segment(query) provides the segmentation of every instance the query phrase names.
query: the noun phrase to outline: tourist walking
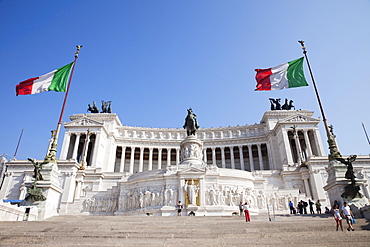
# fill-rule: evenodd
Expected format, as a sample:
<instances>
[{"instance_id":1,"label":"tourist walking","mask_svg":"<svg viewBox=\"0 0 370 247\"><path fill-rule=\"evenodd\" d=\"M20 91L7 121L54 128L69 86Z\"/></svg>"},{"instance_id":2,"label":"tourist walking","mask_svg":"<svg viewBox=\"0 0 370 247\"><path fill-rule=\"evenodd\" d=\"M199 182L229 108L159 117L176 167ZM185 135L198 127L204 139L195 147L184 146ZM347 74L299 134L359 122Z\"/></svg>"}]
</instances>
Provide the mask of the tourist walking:
<instances>
[{"instance_id":1,"label":"tourist walking","mask_svg":"<svg viewBox=\"0 0 370 247\"><path fill-rule=\"evenodd\" d=\"M240 216L243 216L243 204L244 203L240 202L239 207Z\"/></svg>"},{"instance_id":2,"label":"tourist walking","mask_svg":"<svg viewBox=\"0 0 370 247\"><path fill-rule=\"evenodd\" d=\"M338 231L339 225L342 232L343 231L342 220L342 219L338 205L334 205L333 209L333 213L336 223L336 231Z\"/></svg>"},{"instance_id":3,"label":"tourist walking","mask_svg":"<svg viewBox=\"0 0 370 247\"><path fill-rule=\"evenodd\" d=\"M308 203L305 201L301 200L303 206L304 214L307 214L307 209Z\"/></svg>"},{"instance_id":4,"label":"tourist walking","mask_svg":"<svg viewBox=\"0 0 370 247\"><path fill-rule=\"evenodd\" d=\"M302 201L299 201L297 206L298 208L298 210L299 214L303 214L303 205Z\"/></svg>"},{"instance_id":5,"label":"tourist walking","mask_svg":"<svg viewBox=\"0 0 370 247\"><path fill-rule=\"evenodd\" d=\"M245 214L246 222L250 222L250 217L249 213L248 204L246 201L243 206L244 214Z\"/></svg>"},{"instance_id":6,"label":"tourist walking","mask_svg":"<svg viewBox=\"0 0 370 247\"><path fill-rule=\"evenodd\" d=\"M289 201L289 205L288 203L290 210L290 214L295 214L296 213L295 210L294 205L292 201Z\"/></svg>"},{"instance_id":7,"label":"tourist walking","mask_svg":"<svg viewBox=\"0 0 370 247\"><path fill-rule=\"evenodd\" d=\"M354 231L353 227L352 223L353 224L352 220L353 218L354 217L352 212L350 208L346 202L344 202L342 207L341 210L342 217L345 218L348 225L348 226L347 230L350 231Z\"/></svg>"},{"instance_id":8,"label":"tourist walking","mask_svg":"<svg viewBox=\"0 0 370 247\"><path fill-rule=\"evenodd\" d=\"M177 206L178 216L181 216L183 206L181 202L182 201L178 201Z\"/></svg>"},{"instance_id":9,"label":"tourist walking","mask_svg":"<svg viewBox=\"0 0 370 247\"><path fill-rule=\"evenodd\" d=\"M314 214L314 212L313 205L316 204L309 199L308 202L309 200L309 204L310 214Z\"/></svg>"},{"instance_id":10,"label":"tourist walking","mask_svg":"<svg viewBox=\"0 0 370 247\"><path fill-rule=\"evenodd\" d=\"M321 205L320 200L317 200L316 204L315 202L316 208L316 210L317 214L321 214Z\"/></svg>"}]
</instances>

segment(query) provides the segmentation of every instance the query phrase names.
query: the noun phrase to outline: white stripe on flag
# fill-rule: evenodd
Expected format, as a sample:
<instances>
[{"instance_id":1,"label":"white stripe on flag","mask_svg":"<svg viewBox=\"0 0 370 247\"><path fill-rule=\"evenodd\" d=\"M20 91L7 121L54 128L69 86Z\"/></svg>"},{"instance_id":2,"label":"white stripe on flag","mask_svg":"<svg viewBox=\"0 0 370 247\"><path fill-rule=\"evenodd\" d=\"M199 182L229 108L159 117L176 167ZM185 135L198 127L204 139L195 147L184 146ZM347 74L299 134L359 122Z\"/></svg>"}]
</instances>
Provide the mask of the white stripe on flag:
<instances>
[{"instance_id":1,"label":"white stripe on flag","mask_svg":"<svg viewBox=\"0 0 370 247\"><path fill-rule=\"evenodd\" d=\"M39 77L39 78L34 81L32 88L32 94L40 93L46 91L48 91L48 89L50 85L55 73L58 70L54 70L54 71L48 73Z\"/></svg>"},{"instance_id":2,"label":"white stripe on flag","mask_svg":"<svg viewBox=\"0 0 370 247\"><path fill-rule=\"evenodd\" d=\"M284 88L288 88L287 69L289 65L287 64L289 63L284 63L286 64L279 65L272 68L271 69L272 74L270 75L271 89L272 90L280 90Z\"/></svg>"}]
</instances>

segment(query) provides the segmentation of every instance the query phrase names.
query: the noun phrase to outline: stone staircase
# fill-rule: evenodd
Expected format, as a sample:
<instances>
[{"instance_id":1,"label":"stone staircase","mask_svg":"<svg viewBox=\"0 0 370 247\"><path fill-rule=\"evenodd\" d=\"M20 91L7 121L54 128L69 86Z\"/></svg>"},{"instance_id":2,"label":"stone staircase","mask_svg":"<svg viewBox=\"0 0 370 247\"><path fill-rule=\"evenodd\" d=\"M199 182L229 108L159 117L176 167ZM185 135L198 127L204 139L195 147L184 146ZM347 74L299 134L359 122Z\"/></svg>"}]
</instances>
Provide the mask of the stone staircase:
<instances>
[{"instance_id":1,"label":"stone staircase","mask_svg":"<svg viewBox=\"0 0 370 247\"><path fill-rule=\"evenodd\" d=\"M0 246L116 246L203 246L342 246L370 246L370 222L364 219L357 219L357 224L354 225L355 231L335 232L335 219L330 215L278 215L270 222L267 214L252 216L252 223L246 223L243 217L238 216L220 217L204 217L200 216L192 217L183 216L179 217L117 216L63 216L53 217L44 221L20 222L0 222Z\"/></svg>"}]
</instances>

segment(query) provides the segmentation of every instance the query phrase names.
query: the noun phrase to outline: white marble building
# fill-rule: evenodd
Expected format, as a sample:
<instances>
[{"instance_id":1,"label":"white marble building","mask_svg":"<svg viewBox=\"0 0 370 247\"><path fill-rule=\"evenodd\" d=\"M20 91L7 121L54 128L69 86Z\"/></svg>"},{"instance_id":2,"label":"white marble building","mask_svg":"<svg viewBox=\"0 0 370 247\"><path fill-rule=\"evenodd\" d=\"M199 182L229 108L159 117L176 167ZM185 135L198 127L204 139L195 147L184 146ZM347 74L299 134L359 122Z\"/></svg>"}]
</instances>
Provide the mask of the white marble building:
<instances>
[{"instance_id":1,"label":"white marble building","mask_svg":"<svg viewBox=\"0 0 370 247\"><path fill-rule=\"evenodd\" d=\"M268 205L272 205L276 212L288 212L288 203L291 199L296 205L299 200L320 200L323 206L330 206L328 195L324 190L328 176L325 169L328 165L328 161L318 127L320 120L313 117L313 112L305 110L277 110L265 112L259 124L229 127L211 128L201 128L196 132L196 136L189 139L184 129L171 129L122 126L117 115L112 113L76 114L70 117L70 122L64 124L65 133L58 164L60 196L57 210L58 214L131 215L143 215L148 214L168 216L177 215L176 202L181 200L185 207L182 214L186 215L191 211L200 216L229 215L238 211L238 202L249 202L252 214L267 212ZM1 199L24 199L26 185L32 181L33 165L26 161L13 160L8 163L0 193ZM358 156L357 161L353 164L357 177L364 181L361 188L363 194L369 199L370 161L369 156ZM82 163L85 169L80 169Z\"/></svg>"}]
</instances>

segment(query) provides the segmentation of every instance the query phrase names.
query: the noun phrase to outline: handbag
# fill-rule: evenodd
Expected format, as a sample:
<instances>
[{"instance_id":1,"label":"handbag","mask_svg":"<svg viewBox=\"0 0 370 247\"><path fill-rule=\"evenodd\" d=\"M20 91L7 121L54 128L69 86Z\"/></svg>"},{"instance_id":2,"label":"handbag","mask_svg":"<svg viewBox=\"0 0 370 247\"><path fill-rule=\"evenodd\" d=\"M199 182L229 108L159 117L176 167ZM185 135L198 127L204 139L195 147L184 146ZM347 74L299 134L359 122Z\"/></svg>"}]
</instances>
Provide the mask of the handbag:
<instances>
[{"instance_id":1,"label":"handbag","mask_svg":"<svg viewBox=\"0 0 370 247\"><path fill-rule=\"evenodd\" d=\"M356 220L352 217L352 224L356 224Z\"/></svg>"}]
</instances>

